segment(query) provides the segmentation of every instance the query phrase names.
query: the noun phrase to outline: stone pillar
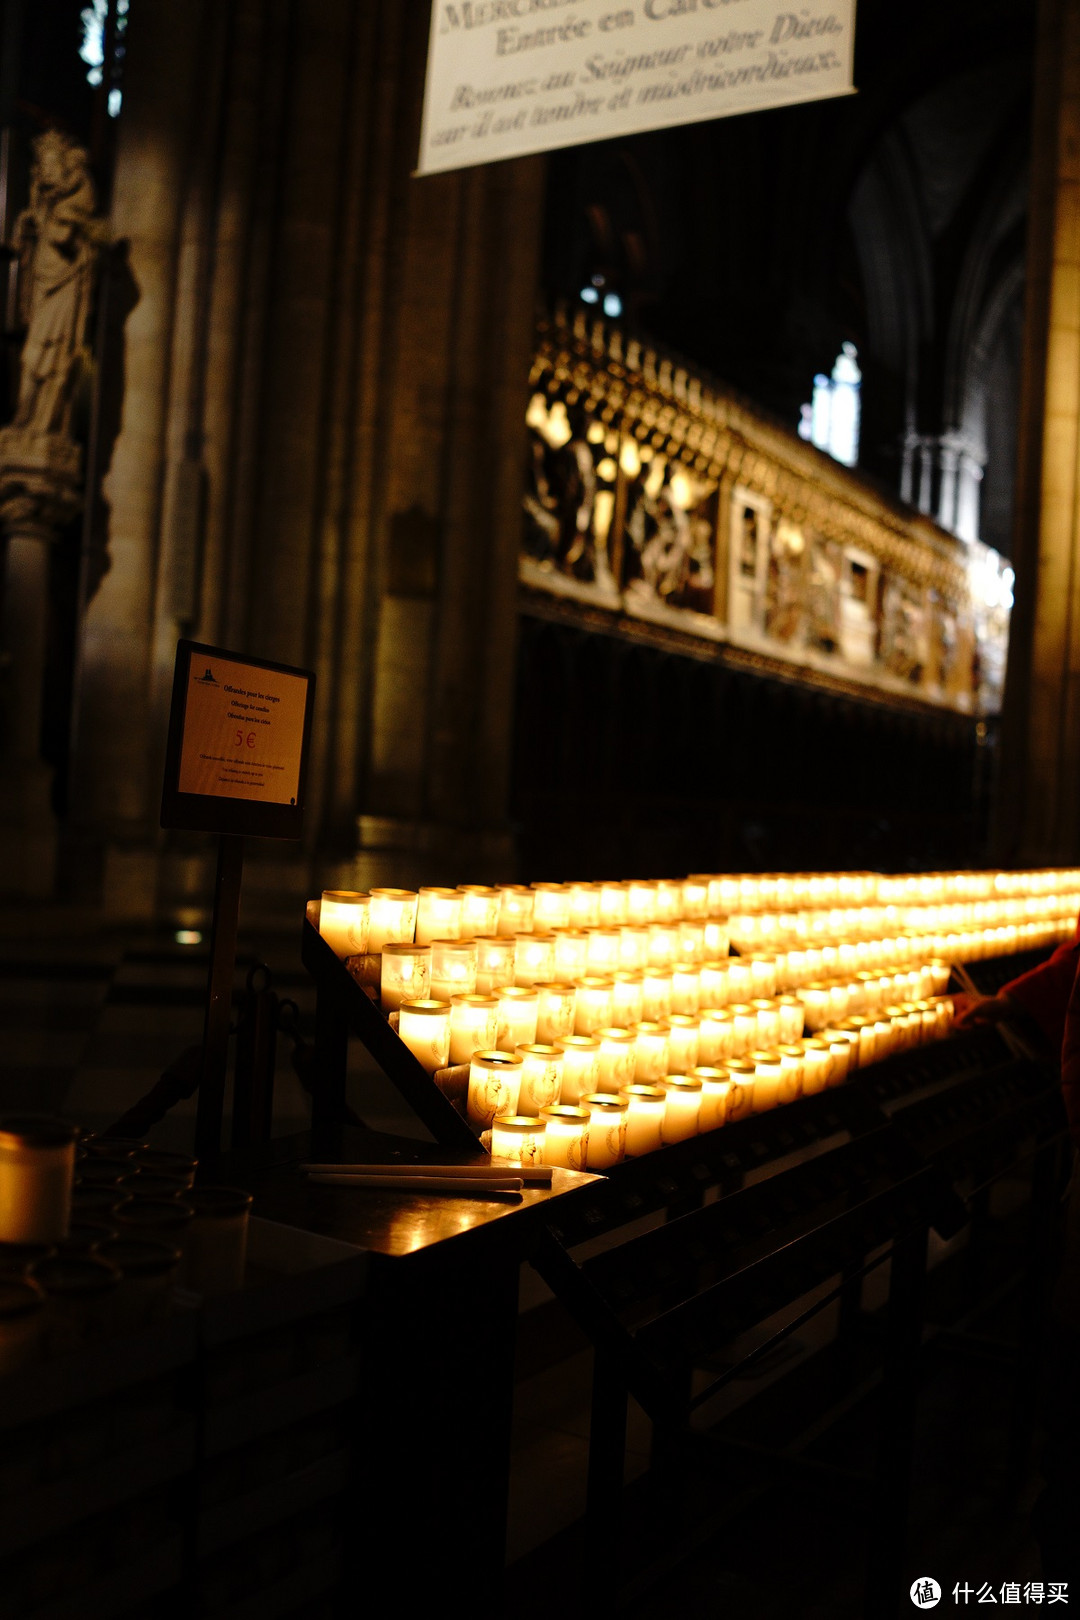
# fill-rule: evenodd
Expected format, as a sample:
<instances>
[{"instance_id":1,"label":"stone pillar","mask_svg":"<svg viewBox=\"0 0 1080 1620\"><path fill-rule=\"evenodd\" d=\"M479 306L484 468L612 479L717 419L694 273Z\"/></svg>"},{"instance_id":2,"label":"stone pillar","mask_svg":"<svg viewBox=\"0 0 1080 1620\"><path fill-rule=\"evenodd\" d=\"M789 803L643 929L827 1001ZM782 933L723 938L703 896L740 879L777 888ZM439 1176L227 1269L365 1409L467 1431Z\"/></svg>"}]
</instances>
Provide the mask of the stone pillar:
<instances>
[{"instance_id":1,"label":"stone pillar","mask_svg":"<svg viewBox=\"0 0 1080 1620\"><path fill-rule=\"evenodd\" d=\"M1073 862L1080 858L1080 0L1042 0L1036 57L1032 176L1029 209L1024 352L1021 392L1014 554L1016 584L1011 630L994 835L994 857L1006 862Z\"/></svg>"}]
</instances>

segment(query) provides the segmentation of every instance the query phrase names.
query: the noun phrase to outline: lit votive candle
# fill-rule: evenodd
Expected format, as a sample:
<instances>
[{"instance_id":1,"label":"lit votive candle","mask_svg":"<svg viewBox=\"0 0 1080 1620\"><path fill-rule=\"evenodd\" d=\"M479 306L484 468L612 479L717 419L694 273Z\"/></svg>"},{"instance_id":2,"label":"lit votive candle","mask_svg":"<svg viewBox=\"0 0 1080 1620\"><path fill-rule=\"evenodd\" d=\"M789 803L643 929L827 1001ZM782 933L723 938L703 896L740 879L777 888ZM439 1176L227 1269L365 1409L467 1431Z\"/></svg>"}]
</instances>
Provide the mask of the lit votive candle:
<instances>
[{"instance_id":1,"label":"lit votive candle","mask_svg":"<svg viewBox=\"0 0 1080 1620\"><path fill-rule=\"evenodd\" d=\"M747 1058L735 1058L726 1065L732 1086L728 1099L727 1123L734 1123L750 1116L755 1111L756 1065Z\"/></svg>"},{"instance_id":2,"label":"lit votive candle","mask_svg":"<svg viewBox=\"0 0 1080 1620\"><path fill-rule=\"evenodd\" d=\"M498 1013L496 1048L513 1054L519 1046L536 1042L539 1002L537 988L507 987L496 992Z\"/></svg>"},{"instance_id":3,"label":"lit votive candle","mask_svg":"<svg viewBox=\"0 0 1080 1620\"><path fill-rule=\"evenodd\" d=\"M753 992L751 968L748 959L739 957L730 959L729 974L729 994L731 1003L742 1003L749 999Z\"/></svg>"},{"instance_id":4,"label":"lit votive candle","mask_svg":"<svg viewBox=\"0 0 1080 1620\"><path fill-rule=\"evenodd\" d=\"M589 1120L589 1110L575 1106L562 1104L541 1110L541 1118L545 1121L544 1164L582 1171L586 1168L586 1149Z\"/></svg>"},{"instance_id":5,"label":"lit votive candle","mask_svg":"<svg viewBox=\"0 0 1080 1620\"><path fill-rule=\"evenodd\" d=\"M805 1095L814 1095L827 1088L835 1060L828 1041L816 1038L803 1041L803 1091Z\"/></svg>"},{"instance_id":6,"label":"lit votive candle","mask_svg":"<svg viewBox=\"0 0 1080 1620\"><path fill-rule=\"evenodd\" d=\"M619 929L619 961L622 968L628 971L641 971L648 963L648 930L645 926L628 924Z\"/></svg>"},{"instance_id":7,"label":"lit votive candle","mask_svg":"<svg viewBox=\"0 0 1080 1620\"><path fill-rule=\"evenodd\" d=\"M617 1093L634 1083L636 1062L636 1034L630 1029L607 1027L595 1031L595 1037L600 1043L600 1071L598 1083L594 1089L599 1092Z\"/></svg>"},{"instance_id":8,"label":"lit votive candle","mask_svg":"<svg viewBox=\"0 0 1080 1620\"><path fill-rule=\"evenodd\" d=\"M671 1012L672 977L669 971L651 965L643 972L643 1009L647 1020L665 1020Z\"/></svg>"},{"instance_id":9,"label":"lit votive candle","mask_svg":"<svg viewBox=\"0 0 1080 1620\"><path fill-rule=\"evenodd\" d=\"M858 1036L850 1031L829 1025L822 1033L822 1038L828 1041L834 1062L833 1072L830 1078L830 1085L840 1085L858 1066Z\"/></svg>"},{"instance_id":10,"label":"lit votive candle","mask_svg":"<svg viewBox=\"0 0 1080 1620\"><path fill-rule=\"evenodd\" d=\"M700 1079L688 1074L670 1074L663 1083L666 1096L664 1117L662 1123L662 1141L667 1145L698 1134L702 1092L702 1084Z\"/></svg>"},{"instance_id":11,"label":"lit votive candle","mask_svg":"<svg viewBox=\"0 0 1080 1620\"><path fill-rule=\"evenodd\" d=\"M708 913L709 877L702 875L690 875L682 885L683 918L705 919Z\"/></svg>"},{"instance_id":12,"label":"lit votive candle","mask_svg":"<svg viewBox=\"0 0 1080 1620\"><path fill-rule=\"evenodd\" d=\"M501 899L498 889L480 885L461 885L458 889L462 896L462 904L459 937L465 939L488 938L494 935L497 930Z\"/></svg>"},{"instance_id":13,"label":"lit votive candle","mask_svg":"<svg viewBox=\"0 0 1080 1620\"><path fill-rule=\"evenodd\" d=\"M418 895L412 891L390 888L376 888L371 891L369 914L368 951L372 954L380 954L387 943L411 943L414 937L418 900Z\"/></svg>"},{"instance_id":14,"label":"lit votive candle","mask_svg":"<svg viewBox=\"0 0 1080 1620\"><path fill-rule=\"evenodd\" d=\"M751 973L752 999L771 998L776 995L776 962L773 956L755 956L748 959Z\"/></svg>"},{"instance_id":15,"label":"lit votive candle","mask_svg":"<svg viewBox=\"0 0 1080 1620\"><path fill-rule=\"evenodd\" d=\"M411 944L386 944L379 959L381 964L380 999L383 1010L389 1011L399 1008L403 1002L428 999L430 989L430 948Z\"/></svg>"},{"instance_id":16,"label":"lit votive candle","mask_svg":"<svg viewBox=\"0 0 1080 1620\"><path fill-rule=\"evenodd\" d=\"M714 1065L722 1063L733 1054L734 1040L734 1021L728 1008L706 1008L699 1015L699 1061L705 1065Z\"/></svg>"},{"instance_id":17,"label":"lit votive candle","mask_svg":"<svg viewBox=\"0 0 1080 1620\"><path fill-rule=\"evenodd\" d=\"M757 1034L757 1013L752 1005L745 1003L734 1003L728 1008L733 1020L733 1055L742 1056L755 1045Z\"/></svg>"},{"instance_id":18,"label":"lit votive candle","mask_svg":"<svg viewBox=\"0 0 1080 1620\"><path fill-rule=\"evenodd\" d=\"M319 916L319 932L338 957L343 960L354 955L366 954L368 947L370 894L345 890L323 890Z\"/></svg>"},{"instance_id":19,"label":"lit votive candle","mask_svg":"<svg viewBox=\"0 0 1080 1620\"><path fill-rule=\"evenodd\" d=\"M684 919L679 925L677 954L683 960L700 964L705 958L705 924L704 920Z\"/></svg>"},{"instance_id":20,"label":"lit votive candle","mask_svg":"<svg viewBox=\"0 0 1080 1620\"><path fill-rule=\"evenodd\" d=\"M589 976L581 981L577 989L575 1016L575 1032L580 1035L590 1035L598 1029L612 1025L613 999L613 982L610 978Z\"/></svg>"},{"instance_id":21,"label":"lit votive candle","mask_svg":"<svg viewBox=\"0 0 1080 1620\"><path fill-rule=\"evenodd\" d=\"M603 1170L621 1162L625 1155L626 1128L628 1111L626 1103L609 1093L592 1093L582 1099L582 1104L589 1109L590 1119L586 1152L586 1162L588 1170Z\"/></svg>"},{"instance_id":22,"label":"lit votive candle","mask_svg":"<svg viewBox=\"0 0 1080 1620\"><path fill-rule=\"evenodd\" d=\"M497 1036L498 1004L496 998L472 994L453 996L451 1003L449 1059L451 1066L468 1063L476 1050L495 1048Z\"/></svg>"},{"instance_id":23,"label":"lit votive candle","mask_svg":"<svg viewBox=\"0 0 1080 1620\"><path fill-rule=\"evenodd\" d=\"M679 942L679 932L677 927L670 923L658 923L649 924L648 933L648 965L668 970L677 957Z\"/></svg>"},{"instance_id":24,"label":"lit votive candle","mask_svg":"<svg viewBox=\"0 0 1080 1620\"><path fill-rule=\"evenodd\" d=\"M570 923L570 891L568 885L548 883L536 883L531 886L534 894L533 928L538 931L549 931L568 927Z\"/></svg>"},{"instance_id":25,"label":"lit votive candle","mask_svg":"<svg viewBox=\"0 0 1080 1620\"><path fill-rule=\"evenodd\" d=\"M627 1029L640 1022L644 1016L644 1000L643 975L639 972L621 972L613 975L613 1005L612 1022L614 1026Z\"/></svg>"},{"instance_id":26,"label":"lit votive candle","mask_svg":"<svg viewBox=\"0 0 1080 1620\"><path fill-rule=\"evenodd\" d=\"M723 958L727 956L730 948L730 939L726 917L711 917L706 920L704 940L704 951L709 958Z\"/></svg>"},{"instance_id":27,"label":"lit votive candle","mask_svg":"<svg viewBox=\"0 0 1080 1620\"><path fill-rule=\"evenodd\" d=\"M776 1001L765 998L759 998L752 1003L756 1018L756 1043L759 1050L771 1051L778 1046L780 1035L780 1014Z\"/></svg>"},{"instance_id":28,"label":"lit votive candle","mask_svg":"<svg viewBox=\"0 0 1080 1620\"><path fill-rule=\"evenodd\" d=\"M626 1143L625 1149L627 1157L637 1157L656 1150L662 1145L662 1126L666 1105L666 1093L662 1085L633 1084L622 1089L620 1096L627 1106Z\"/></svg>"},{"instance_id":29,"label":"lit votive candle","mask_svg":"<svg viewBox=\"0 0 1080 1620\"><path fill-rule=\"evenodd\" d=\"M609 975L620 968L620 930L599 928L587 931L587 972L592 975Z\"/></svg>"},{"instance_id":30,"label":"lit votive candle","mask_svg":"<svg viewBox=\"0 0 1080 1620\"><path fill-rule=\"evenodd\" d=\"M531 931L533 926L534 904L534 894L531 889L516 885L500 886L500 907L497 933L502 936L515 935Z\"/></svg>"},{"instance_id":31,"label":"lit votive candle","mask_svg":"<svg viewBox=\"0 0 1080 1620\"><path fill-rule=\"evenodd\" d=\"M430 944L435 940L457 940L461 935L461 923L463 903L463 895L455 889L422 886L419 890L415 937L418 944Z\"/></svg>"},{"instance_id":32,"label":"lit votive candle","mask_svg":"<svg viewBox=\"0 0 1080 1620\"><path fill-rule=\"evenodd\" d=\"M558 981L575 983L587 973L587 959L588 937L584 929L570 928L555 932L555 977Z\"/></svg>"},{"instance_id":33,"label":"lit votive candle","mask_svg":"<svg viewBox=\"0 0 1080 1620\"><path fill-rule=\"evenodd\" d=\"M888 1016L882 1012L873 1021L874 1043L874 1061L881 1061L890 1055L893 1049L894 1040L892 1023Z\"/></svg>"},{"instance_id":34,"label":"lit votive candle","mask_svg":"<svg viewBox=\"0 0 1080 1620\"><path fill-rule=\"evenodd\" d=\"M0 1244L50 1245L67 1237L75 1163L77 1128L63 1120L40 1114L11 1114L0 1118Z\"/></svg>"},{"instance_id":35,"label":"lit votive candle","mask_svg":"<svg viewBox=\"0 0 1080 1620\"><path fill-rule=\"evenodd\" d=\"M861 1016L846 1020L842 1028L856 1035L858 1042L858 1064L861 1068L874 1061L876 1052L876 1036L875 1021Z\"/></svg>"},{"instance_id":36,"label":"lit votive candle","mask_svg":"<svg viewBox=\"0 0 1080 1620\"><path fill-rule=\"evenodd\" d=\"M517 1112L522 1066L522 1059L515 1053L486 1050L474 1053L470 1063L467 1103L467 1115L470 1122L482 1128L490 1127L497 1114L512 1114Z\"/></svg>"},{"instance_id":37,"label":"lit votive candle","mask_svg":"<svg viewBox=\"0 0 1080 1620\"><path fill-rule=\"evenodd\" d=\"M556 936L548 931L517 935L515 943L515 983L521 987L554 981L556 977Z\"/></svg>"},{"instance_id":38,"label":"lit votive candle","mask_svg":"<svg viewBox=\"0 0 1080 1620\"><path fill-rule=\"evenodd\" d=\"M453 996L459 994L472 994L476 992L478 949L475 941L445 940L439 939L431 942L431 992L433 997L449 1000Z\"/></svg>"},{"instance_id":39,"label":"lit votive candle","mask_svg":"<svg viewBox=\"0 0 1080 1620\"><path fill-rule=\"evenodd\" d=\"M804 1056L801 1044L782 1045L779 1050L782 1063L782 1073L779 1099L781 1103L790 1103L802 1094L804 1077Z\"/></svg>"},{"instance_id":40,"label":"lit votive candle","mask_svg":"<svg viewBox=\"0 0 1080 1620\"><path fill-rule=\"evenodd\" d=\"M570 1035L555 1043L562 1047L564 1057L562 1081L561 1100L570 1105L576 1105L583 1097L596 1091L599 1082L601 1049L599 1040L591 1036Z\"/></svg>"},{"instance_id":41,"label":"lit votive candle","mask_svg":"<svg viewBox=\"0 0 1080 1620\"><path fill-rule=\"evenodd\" d=\"M540 1117L527 1114L505 1114L494 1117L491 1128L491 1154L493 1159L503 1160L512 1165L532 1167L543 1163L546 1134L546 1122Z\"/></svg>"},{"instance_id":42,"label":"lit votive candle","mask_svg":"<svg viewBox=\"0 0 1080 1620\"><path fill-rule=\"evenodd\" d=\"M548 1043L532 1043L518 1047L517 1053L522 1059L521 1082L517 1106L520 1111L527 1114L539 1114L541 1109L555 1105L560 1099L564 1054L562 1046Z\"/></svg>"},{"instance_id":43,"label":"lit votive candle","mask_svg":"<svg viewBox=\"0 0 1080 1620\"><path fill-rule=\"evenodd\" d=\"M804 1027L804 1009L802 1003L797 996L788 995L778 998L780 1046L793 1044L802 1038Z\"/></svg>"},{"instance_id":44,"label":"lit votive candle","mask_svg":"<svg viewBox=\"0 0 1080 1620\"><path fill-rule=\"evenodd\" d=\"M636 924L649 924L655 921L657 904L655 883L635 881L628 884L626 921Z\"/></svg>"},{"instance_id":45,"label":"lit votive candle","mask_svg":"<svg viewBox=\"0 0 1080 1620\"><path fill-rule=\"evenodd\" d=\"M696 1067L699 1061L699 1020L695 1015L673 1014L669 1020L668 1049L668 1070L670 1074L683 1074Z\"/></svg>"},{"instance_id":46,"label":"lit votive candle","mask_svg":"<svg viewBox=\"0 0 1080 1620\"><path fill-rule=\"evenodd\" d=\"M570 883L569 890L570 924L573 928L582 930L600 925L600 913L601 886L597 883Z\"/></svg>"},{"instance_id":47,"label":"lit votive candle","mask_svg":"<svg viewBox=\"0 0 1080 1620\"><path fill-rule=\"evenodd\" d=\"M683 916L683 885L682 881L659 880L656 884L656 917L658 921L679 922Z\"/></svg>"},{"instance_id":48,"label":"lit votive candle","mask_svg":"<svg viewBox=\"0 0 1080 1620\"><path fill-rule=\"evenodd\" d=\"M701 1003L701 973L696 963L688 962L678 962L673 964L671 972L672 984L671 1003L673 1012L680 1014L697 1014Z\"/></svg>"},{"instance_id":49,"label":"lit votive candle","mask_svg":"<svg viewBox=\"0 0 1080 1620\"><path fill-rule=\"evenodd\" d=\"M783 1071L783 1063L779 1051L763 1052L759 1051L751 1054L755 1070L755 1086L754 1111L758 1113L767 1111L777 1106L780 1100Z\"/></svg>"},{"instance_id":50,"label":"lit votive candle","mask_svg":"<svg viewBox=\"0 0 1080 1620\"><path fill-rule=\"evenodd\" d=\"M436 999L420 999L410 1002L403 1002L399 1009L399 1035L429 1074L447 1066L449 1053L451 1007L448 1001Z\"/></svg>"},{"instance_id":51,"label":"lit votive candle","mask_svg":"<svg viewBox=\"0 0 1080 1620\"><path fill-rule=\"evenodd\" d=\"M729 965L727 961L707 960L700 965L700 981L702 1005L717 1008L727 1005L731 997L731 986Z\"/></svg>"},{"instance_id":52,"label":"lit votive candle","mask_svg":"<svg viewBox=\"0 0 1080 1620\"><path fill-rule=\"evenodd\" d=\"M492 994L514 983L514 971L516 944L514 937L478 937L474 940L477 948L477 967L476 992L483 994Z\"/></svg>"},{"instance_id":53,"label":"lit votive candle","mask_svg":"<svg viewBox=\"0 0 1080 1620\"><path fill-rule=\"evenodd\" d=\"M605 927L620 926L628 921L629 885L621 882L604 882L600 887L599 925Z\"/></svg>"},{"instance_id":54,"label":"lit votive candle","mask_svg":"<svg viewBox=\"0 0 1080 1620\"><path fill-rule=\"evenodd\" d=\"M700 1133L721 1127L726 1121L728 1102L732 1087L730 1077L725 1067L702 1065L692 1071L693 1077L701 1080L702 1092L698 1126Z\"/></svg>"},{"instance_id":55,"label":"lit votive candle","mask_svg":"<svg viewBox=\"0 0 1080 1620\"><path fill-rule=\"evenodd\" d=\"M636 1045L635 1082L655 1083L664 1079L668 1072L668 1057L669 1027L666 1021L642 1021L635 1027Z\"/></svg>"},{"instance_id":56,"label":"lit votive candle","mask_svg":"<svg viewBox=\"0 0 1080 1620\"><path fill-rule=\"evenodd\" d=\"M576 1003L576 987L571 983L557 981L537 986L538 1008L536 1037L538 1041L545 1043L562 1040L573 1033Z\"/></svg>"}]
</instances>

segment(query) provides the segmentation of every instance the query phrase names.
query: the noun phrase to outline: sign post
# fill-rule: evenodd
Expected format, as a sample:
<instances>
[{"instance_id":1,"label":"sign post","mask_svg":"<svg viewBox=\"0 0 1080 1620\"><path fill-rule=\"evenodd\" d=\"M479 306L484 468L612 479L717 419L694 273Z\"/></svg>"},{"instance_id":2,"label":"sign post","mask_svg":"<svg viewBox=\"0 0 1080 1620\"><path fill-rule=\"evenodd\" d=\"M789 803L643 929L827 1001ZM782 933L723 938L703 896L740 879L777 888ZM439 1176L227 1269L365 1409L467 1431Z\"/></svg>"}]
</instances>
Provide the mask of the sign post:
<instances>
[{"instance_id":1,"label":"sign post","mask_svg":"<svg viewBox=\"0 0 1080 1620\"><path fill-rule=\"evenodd\" d=\"M162 827L217 833L219 841L195 1143L201 1173L212 1170L220 1151L227 1066L228 1042L245 835L293 839L301 837L306 769L316 679L312 672L181 639L177 648L161 811Z\"/></svg>"}]
</instances>

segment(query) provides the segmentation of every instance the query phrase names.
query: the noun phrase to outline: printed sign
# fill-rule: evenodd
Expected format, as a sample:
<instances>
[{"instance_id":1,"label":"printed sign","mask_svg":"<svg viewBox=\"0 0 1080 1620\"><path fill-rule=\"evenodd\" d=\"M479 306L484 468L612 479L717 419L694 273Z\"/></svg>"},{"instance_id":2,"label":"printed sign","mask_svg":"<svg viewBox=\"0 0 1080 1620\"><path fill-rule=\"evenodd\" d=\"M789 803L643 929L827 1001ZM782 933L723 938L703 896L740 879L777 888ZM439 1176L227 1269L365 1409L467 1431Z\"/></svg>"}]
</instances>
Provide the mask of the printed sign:
<instances>
[{"instance_id":1,"label":"printed sign","mask_svg":"<svg viewBox=\"0 0 1080 1620\"><path fill-rule=\"evenodd\" d=\"M314 682L311 672L244 658L238 654L182 640L178 645L161 824L211 831L246 831L266 836L299 837L305 760Z\"/></svg>"},{"instance_id":2,"label":"printed sign","mask_svg":"<svg viewBox=\"0 0 1080 1620\"><path fill-rule=\"evenodd\" d=\"M432 0L431 30L418 173L426 174L652 129L718 118L750 110L851 94L855 0L816 0L788 11L774 0L545 0Z\"/></svg>"}]
</instances>

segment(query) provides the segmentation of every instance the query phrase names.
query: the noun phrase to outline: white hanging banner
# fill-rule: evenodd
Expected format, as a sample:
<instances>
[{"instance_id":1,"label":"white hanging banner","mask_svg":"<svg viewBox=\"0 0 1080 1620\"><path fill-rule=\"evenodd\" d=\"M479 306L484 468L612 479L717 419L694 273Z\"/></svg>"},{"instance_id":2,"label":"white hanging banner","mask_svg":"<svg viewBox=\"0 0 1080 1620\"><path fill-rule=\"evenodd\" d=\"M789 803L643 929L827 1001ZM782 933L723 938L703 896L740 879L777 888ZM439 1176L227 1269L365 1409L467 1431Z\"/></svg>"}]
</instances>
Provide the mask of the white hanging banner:
<instances>
[{"instance_id":1,"label":"white hanging banner","mask_svg":"<svg viewBox=\"0 0 1080 1620\"><path fill-rule=\"evenodd\" d=\"M652 129L722 117L751 110L851 94L855 0L816 0L787 11L774 0L547 0L432 0L431 31L418 173L426 174Z\"/></svg>"}]
</instances>

